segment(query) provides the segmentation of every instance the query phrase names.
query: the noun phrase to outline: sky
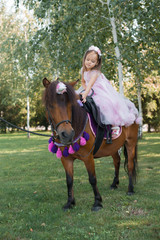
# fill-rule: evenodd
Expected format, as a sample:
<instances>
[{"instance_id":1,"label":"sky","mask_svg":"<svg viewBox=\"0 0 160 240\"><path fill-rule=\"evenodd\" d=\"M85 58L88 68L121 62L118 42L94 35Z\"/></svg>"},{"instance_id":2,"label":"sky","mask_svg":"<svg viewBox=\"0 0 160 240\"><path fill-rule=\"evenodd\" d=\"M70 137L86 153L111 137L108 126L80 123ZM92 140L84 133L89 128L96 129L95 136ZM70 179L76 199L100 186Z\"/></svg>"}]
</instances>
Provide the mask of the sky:
<instances>
[{"instance_id":1,"label":"sky","mask_svg":"<svg viewBox=\"0 0 160 240\"><path fill-rule=\"evenodd\" d=\"M7 10L7 11L9 14L13 12L15 12L15 0L0 0L0 3L3 2L5 3ZM19 0L19 8L22 10L26 9L25 8L22 4L22 0Z\"/></svg>"},{"instance_id":2,"label":"sky","mask_svg":"<svg viewBox=\"0 0 160 240\"><path fill-rule=\"evenodd\" d=\"M16 15L18 19L22 19L23 24L29 20L25 17L26 15L26 11L29 15L33 16L33 12L35 11L32 10L28 11L30 10L26 9L22 3L24 1L20 0L19 1L19 10ZM15 4L15 0L0 0L0 4L3 3L5 4L6 8L8 14L11 14L15 12L16 11Z\"/></svg>"},{"instance_id":3,"label":"sky","mask_svg":"<svg viewBox=\"0 0 160 240\"><path fill-rule=\"evenodd\" d=\"M14 4L14 0L3 0L3 1L5 4L8 12L11 13L9 12L14 12L15 11Z\"/></svg>"}]
</instances>

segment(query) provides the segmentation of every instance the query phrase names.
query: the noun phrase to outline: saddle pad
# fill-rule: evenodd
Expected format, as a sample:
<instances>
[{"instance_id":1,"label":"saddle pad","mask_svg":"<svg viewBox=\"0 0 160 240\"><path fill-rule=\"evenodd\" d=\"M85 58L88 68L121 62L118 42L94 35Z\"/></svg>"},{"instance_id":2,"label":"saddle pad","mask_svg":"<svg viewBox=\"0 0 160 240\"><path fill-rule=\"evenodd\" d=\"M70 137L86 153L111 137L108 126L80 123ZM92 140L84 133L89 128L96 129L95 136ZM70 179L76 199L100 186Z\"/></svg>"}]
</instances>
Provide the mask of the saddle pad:
<instances>
[{"instance_id":1,"label":"saddle pad","mask_svg":"<svg viewBox=\"0 0 160 240\"><path fill-rule=\"evenodd\" d=\"M97 125L93 118L91 114L87 113L88 115L90 127L92 132L94 136L96 136L97 130ZM119 131L117 135L114 134L114 132L113 130L112 137L113 140L117 138L121 135L122 131L122 127L120 125L119 127ZM104 138L105 140L106 138L106 131L105 129Z\"/></svg>"}]
</instances>

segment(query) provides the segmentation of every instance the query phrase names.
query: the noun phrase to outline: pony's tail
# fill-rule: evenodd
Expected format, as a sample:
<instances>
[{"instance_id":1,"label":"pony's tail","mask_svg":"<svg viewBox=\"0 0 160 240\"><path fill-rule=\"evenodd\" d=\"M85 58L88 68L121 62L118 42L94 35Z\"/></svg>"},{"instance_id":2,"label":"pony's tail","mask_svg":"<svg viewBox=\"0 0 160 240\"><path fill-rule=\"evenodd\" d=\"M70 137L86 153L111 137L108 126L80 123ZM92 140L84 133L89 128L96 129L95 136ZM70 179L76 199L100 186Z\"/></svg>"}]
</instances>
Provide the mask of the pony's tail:
<instances>
[{"instance_id":1,"label":"pony's tail","mask_svg":"<svg viewBox=\"0 0 160 240\"><path fill-rule=\"evenodd\" d=\"M134 164L133 170L132 173L132 178L134 183L136 183L137 171L138 167L137 156L137 144L135 147L135 155L133 160ZM125 157L124 168L127 174L128 174L128 156L127 149L124 143L124 155Z\"/></svg>"}]
</instances>

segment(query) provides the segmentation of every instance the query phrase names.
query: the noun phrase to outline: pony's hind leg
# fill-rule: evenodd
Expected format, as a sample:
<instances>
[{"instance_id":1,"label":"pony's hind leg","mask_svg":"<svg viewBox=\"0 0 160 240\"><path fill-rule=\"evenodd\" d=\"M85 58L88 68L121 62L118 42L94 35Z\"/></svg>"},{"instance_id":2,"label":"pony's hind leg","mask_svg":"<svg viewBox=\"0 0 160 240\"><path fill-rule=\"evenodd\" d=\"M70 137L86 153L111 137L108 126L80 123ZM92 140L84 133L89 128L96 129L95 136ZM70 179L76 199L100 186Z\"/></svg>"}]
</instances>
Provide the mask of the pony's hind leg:
<instances>
[{"instance_id":1,"label":"pony's hind leg","mask_svg":"<svg viewBox=\"0 0 160 240\"><path fill-rule=\"evenodd\" d=\"M127 194L130 195L134 194L134 188L133 183L137 182L136 181L136 174L137 158L137 146L130 146L126 143L124 146L125 163L124 164L125 169L128 174L129 180L128 190Z\"/></svg>"},{"instance_id":2,"label":"pony's hind leg","mask_svg":"<svg viewBox=\"0 0 160 240\"><path fill-rule=\"evenodd\" d=\"M119 184L119 174L120 162L121 158L120 160L120 156L118 152L118 151L113 155L112 156L115 169L115 173L113 181L110 187L112 189L116 189L118 184Z\"/></svg>"},{"instance_id":3,"label":"pony's hind leg","mask_svg":"<svg viewBox=\"0 0 160 240\"><path fill-rule=\"evenodd\" d=\"M95 201L91 210L94 211L98 211L103 207L102 204L102 199L97 187L97 181L95 172L95 168L93 156L89 156L91 157L89 158L85 161L84 162L88 172L89 180L90 183L92 187L94 193Z\"/></svg>"}]
</instances>

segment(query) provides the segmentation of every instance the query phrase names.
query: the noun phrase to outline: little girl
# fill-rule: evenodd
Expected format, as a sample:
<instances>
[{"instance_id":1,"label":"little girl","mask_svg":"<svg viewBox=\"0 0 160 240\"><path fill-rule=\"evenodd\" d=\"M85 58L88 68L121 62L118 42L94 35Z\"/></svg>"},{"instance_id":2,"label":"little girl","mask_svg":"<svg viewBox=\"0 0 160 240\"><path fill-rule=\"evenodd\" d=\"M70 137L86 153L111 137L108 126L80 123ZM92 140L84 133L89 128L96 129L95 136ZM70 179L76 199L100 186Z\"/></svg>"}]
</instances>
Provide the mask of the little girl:
<instances>
[{"instance_id":1,"label":"little girl","mask_svg":"<svg viewBox=\"0 0 160 240\"><path fill-rule=\"evenodd\" d=\"M100 117L103 124L110 124L114 126L128 126L134 123L138 117L138 111L133 103L128 99L120 95L111 85L108 79L100 72L101 66L101 52L99 48L92 45L86 52L83 59L82 76L81 83L84 90L81 94L83 99L82 102L84 103L86 102L86 98L89 93L90 96L91 87L94 91L93 98L96 104L100 110Z\"/></svg>"}]
</instances>

